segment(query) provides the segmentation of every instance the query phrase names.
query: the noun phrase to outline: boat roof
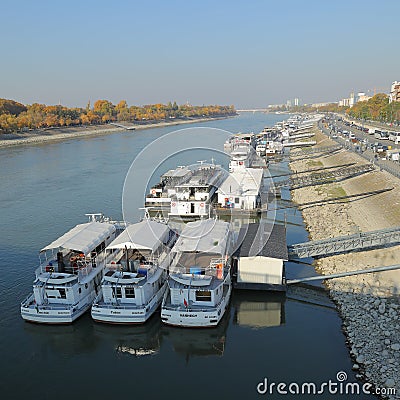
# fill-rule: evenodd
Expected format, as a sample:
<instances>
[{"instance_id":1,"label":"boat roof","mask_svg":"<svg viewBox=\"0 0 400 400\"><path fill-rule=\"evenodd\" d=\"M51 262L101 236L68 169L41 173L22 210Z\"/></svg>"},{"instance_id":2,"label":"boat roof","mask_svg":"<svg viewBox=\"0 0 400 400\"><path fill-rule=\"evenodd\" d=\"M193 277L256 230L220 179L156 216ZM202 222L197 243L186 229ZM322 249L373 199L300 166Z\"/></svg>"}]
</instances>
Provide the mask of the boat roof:
<instances>
[{"instance_id":1,"label":"boat roof","mask_svg":"<svg viewBox=\"0 0 400 400\"><path fill-rule=\"evenodd\" d=\"M283 225L275 224L269 224L263 222L259 223L251 223L242 227L239 233L238 243L241 243L234 255L238 257L249 257L262 256L284 260L288 260L288 253L286 239L286 229Z\"/></svg>"},{"instance_id":2,"label":"boat roof","mask_svg":"<svg viewBox=\"0 0 400 400\"><path fill-rule=\"evenodd\" d=\"M142 250L149 250L154 251L159 247L162 240L170 228L165 224L150 219L146 219L140 222L130 225L112 242L107 246L106 250L115 249L125 249L123 248Z\"/></svg>"},{"instance_id":3,"label":"boat roof","mask_svg":"<svg viewBox=\"0 0 400 400\"><path fill-rule=\"evenodd\" d=\"M193 174L188 182L183 183L175 186L178 188L183 188L197 186L203 187L215 184L221 177L224 171L218 166L203 165L193 172Z\"/></svg>"},{"instance_id":4,"label":"boat roof","mask_svg":"<svg viewBox=\"0 0 400 400\"><path fill-rule=\"evenodd\" d=\"M168 171L162 175L162 178L178 178L183 177L189 174L191 174L192 171L187 167L181 167L183 168L172 169Z\"/></svg>"},{"instance_id":5,"label":"boat roof","mask_svg":"<svg viewBox=\"0 0 400 400\"><path fill-rule=\"evenodd\" d=\"M218 189L218 193L223 195L248 194L257 194L260 190L261 185L263 176L263 170L258 168L240 168L229 174L228 176L220 186Z\"/></svg>"},{"instance_id":6,"label":"boat roof","mask_svg":"<svg viewBox=\"0 0 400 400\"><path fill-rule=\"evenodd\" d=\"M199 252L216 254L221 255L225 254L230 226L228 222L212 219L206 219L187 223L183 230L172 251L175 252Z\"/></svg>"},{"instance_id":7,"label":"boat roof","mask_svg":"<svg viewBox=\"0 0 400 400\"><path fill-rule=\"evenodd\" d=\"M42 249L41 252L53 249L63 248L81 252L86 254L93 250L108 237L116 231L115 225L104 222L93 221L88 223L80 224L76 226L62 236L51 243Z\"/></svg>"}]
</instances>

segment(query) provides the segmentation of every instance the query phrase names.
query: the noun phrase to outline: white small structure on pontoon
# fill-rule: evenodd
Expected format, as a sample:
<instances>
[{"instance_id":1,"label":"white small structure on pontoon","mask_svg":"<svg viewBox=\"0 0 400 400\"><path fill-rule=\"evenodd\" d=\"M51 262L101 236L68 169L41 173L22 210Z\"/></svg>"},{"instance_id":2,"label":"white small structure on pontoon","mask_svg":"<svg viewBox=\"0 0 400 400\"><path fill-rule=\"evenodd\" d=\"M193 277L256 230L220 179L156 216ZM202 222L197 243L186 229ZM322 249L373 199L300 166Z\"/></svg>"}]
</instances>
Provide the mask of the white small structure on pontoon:
<instances>
[{"instance_id":1,"label":"white small structure on pontoon","mask_svg":"<svg viewBox=\"0 0 400 400\"><path fill-rule=\"evenodd\" d=\"M170 276L168 280L169 287L163 299L161 315L162 320L165 324L185 327L210 327L218 325L225 312L229 302L231 293L230 257L236 240L229 223L212 219L193 222L187 224L172 251L175 255L170 267Z\"/></svg>"},{"instance_id":2,"label":"white small structure on pontoon","mask_svg":"<svg viewBox=\"0 0 400 400\"><path fill-rule=\"evenodd\" d=\"M21 304L21 315L24 320L31 322L53 324L66 324L71 323L89 309L93 300L96 296L97 288L100 283L104 266L104 249L119 233L119 226L101 217L100 221L95 220L95 216L101 216L101 214L92 214L92 222L78 225L41 250L40 254L44 253L45 259L36 271L36 278L33 285L33 292Z\"/></svg>"},{"instance_id":3,"label":"white small structure on pontoon","mask_svg":"<svg viewBox=\"0 0 400 400\"><path fill-rule=\"evenodd\" d=\"M151 219L145 219L138 223L130 225L106 248L106 269L101 284L101 291L93 303L91 311L92 318L98 322L121 324L127 324L144 323L159 307L167 286L166 279L170 260L169 256L170 250L176 240L177 235L167 224L158 222Z\"/></svg>"},{"instance_id":4,"label":"white small structure on pontoon","mask_svg":"<svg viewBox=\"0 0 400 400\"><path fill-rule=\"evenodd\" d=\"M253 210L261 206L261 194L263 178L263 169L247 168L243 168L241 169L236 169L234 172L230 173L218 189L218 203L223 207L238 210Z\"/></svg>"},{"instance_id":5,"label":"white small structure on pontoon","mask_svg":"<svg viewBox=\"0 0 400 400\"><path fill-rule=\"evenodd\" d=\"M239 289L277 291L286 291L285 272L284 262L288 260L288 253L286 241L286 230L283 225L271 224L262 221L259 223L252 223L242 226L239 236L239 241L240 245L233 256L233 286Z\"/></svg>"}]
</instances>

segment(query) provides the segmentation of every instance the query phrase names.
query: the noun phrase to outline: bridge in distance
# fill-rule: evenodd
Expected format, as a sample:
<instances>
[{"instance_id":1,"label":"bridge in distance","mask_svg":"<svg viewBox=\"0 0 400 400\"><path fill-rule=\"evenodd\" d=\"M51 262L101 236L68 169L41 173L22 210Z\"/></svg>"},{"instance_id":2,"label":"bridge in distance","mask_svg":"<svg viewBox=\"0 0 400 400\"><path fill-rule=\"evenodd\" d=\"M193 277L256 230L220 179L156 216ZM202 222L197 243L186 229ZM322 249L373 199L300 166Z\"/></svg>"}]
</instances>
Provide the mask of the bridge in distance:
<instances>
[{"instance_id":1,"label":"bridge in distance","mask_svg":"<svg viewBox=\"0 0 400 400\"><path fill-rule=\"evenodd\" d=\"M266 112L269 110L267 109L238 109L235 111L240 112Z\"/></svg>"}]
</instances>

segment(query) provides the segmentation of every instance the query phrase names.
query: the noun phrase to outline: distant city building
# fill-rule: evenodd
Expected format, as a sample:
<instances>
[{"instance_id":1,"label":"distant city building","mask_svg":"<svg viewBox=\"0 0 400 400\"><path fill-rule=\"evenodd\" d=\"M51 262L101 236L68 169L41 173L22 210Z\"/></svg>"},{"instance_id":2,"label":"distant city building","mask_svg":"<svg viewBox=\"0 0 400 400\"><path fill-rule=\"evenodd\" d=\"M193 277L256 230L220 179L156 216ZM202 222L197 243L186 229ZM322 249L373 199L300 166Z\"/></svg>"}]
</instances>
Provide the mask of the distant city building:
<instances>
[{"instance_id":1,"label":"distant city building","mask_svg":"<svg viewBox=\"0 0 400 400\"><path fill-rule=\"evenodd\" d=\"M294 106L299 106L299 98L295 98L294 101Z\"/></svg>"},{"instance_id":2,"label":"distant city building","mask_svg":"<svg viewBox=\"0 0 400 400\"><path fill-rule=\"evenodd\" d=\"M311 104L311 108L312 107L316 108L326 106L330 104L332 104L332 102L323 102L319 103L315 103Z\"/></svg>"},{"instance_id":3,"label":"distant city building","mask_svg":"<svg viewBox=\"0 0 400 400\"><path fill-rule=\"evenodd\" d=\"M356 98L353 92L351 93L349 98L345 98L341 99L338 103L339 106L348 107L353 107L356 102L358 101L358 97Z\"/></svg>"},{"instance_id":4,"label":"distant city building","mask_svg":"<svg viewBox=\"0 0 400 400\"><path fill-rule=\"evenodd\" d=\"M343 99L339 101L339 106L348 107L350 106L350 98L343 98Z\"/></svg>"},{"instance_id":5,"label":"distant city building","mask_svg":"<svg viewBox=\"0 0 400 400\"><path fill-rule=\"evenodd\" d=\"M277 108L285 107L285 104L271 104L266 107L268 108L274 108L272 109Z\"/></svg>"},{"instance_id":6,"label":"distant city building","mask_svg":"<svg viewBox=\"0 0 400 400\"><path fill-rule=\"evenodd\" d=\"M350 95L349 102L349 106L352 107L353 107L356 101L355 102L355 97L353 91Z\"/></svg>"},{"instance_id":7,"label":"distant city building","mask_svg":"<svg viewBox=\"0 0 400 400\"><path fill-rule=\"evenodd\" d=\"M400 82L398 81L394 81L391 86L391 89L389 97L389 102L398 101L400 101Z\"/></svg>"},{"instance_id":8,"label":"distant city building","mask_svg":"<svg viewBox=\"0 0 400 400\"><path fill-rule=\"evenodd\" d=\"M359 92L357 95L356 102L362 102L367 101L372 97L367 95L366 96L365 92Z\"/></svg>"},{"instance_id":9,"label":"distant city building","mask_svg":"<svg viewBox=\"0 0 400 400\"><path fill-rule=\"evenodd\" d=\"M289 109L292 105L292 104L291 100L287 100L286 105Z\"/></svg>"}]
</instances>

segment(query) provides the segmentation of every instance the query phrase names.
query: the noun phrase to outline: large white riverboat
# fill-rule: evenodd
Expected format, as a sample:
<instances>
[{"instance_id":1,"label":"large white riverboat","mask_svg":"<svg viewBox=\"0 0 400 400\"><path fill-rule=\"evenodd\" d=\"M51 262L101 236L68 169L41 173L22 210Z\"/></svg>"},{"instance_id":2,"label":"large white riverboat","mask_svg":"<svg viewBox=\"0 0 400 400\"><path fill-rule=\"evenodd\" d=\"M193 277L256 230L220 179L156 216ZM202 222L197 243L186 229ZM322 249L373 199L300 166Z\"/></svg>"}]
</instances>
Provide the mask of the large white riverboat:
<instances>
[{"instance_id":1,"label":"large white riverboat","mask_svg":"<svg viewBox=\"0 0 400 400\"><path fill-rule=\"evenodd\" d=\"M175 186L175 194L171 196L171 204L169 217L176 218L189 218L194 219L208 216L211 211L210 207L216 199L216 190L225 178L226 174L224 170L219 165L209 164L202 164L194 170L192 175L188 181L184 183Z\"/></svg>"},{"instance_id":2,"label":"large white riverboat","mask_svg":"<svg viewBox=\"0 0 400 400\"><path fill-rule=\"evenodd\" d=\"M167 272L170 260L169 253L176 240L177 234L166 224L149 219L145 219L138 223L130 225L106 248L106 269L101 284L101 290L93 303L91 311L92 318L98 322L121 324L145 323L159 307L167 286Z\"/></svg>"},{"instance_id":3,"label":"large white riverboat","mask_svg":"<svg viewBox=\"0 0 400 400\"><path fill-rule=\"evenodd\" d=\"M171 207L171 197L176 196L176 186L185 183L190 180L190 179L193 174L193 170L186 166L180 166L175 169L172 169L163 174L159 183L151 187L149 192L146 196L145 203L145 207L149 208L149 211L154 214L154 211L164 211L169 212Z\"/></svg>"},{"instance_id":4,"label":"large white riverboat","mask_svg":"<svg viewBox=\"0 0 400 400\"><path fill-rule=\"evenodd\" d=\"M167 291L163 298L161 314L162 320L165 324L184 327L212 327L218 325L224 314L228 305L232 291L230 268L230 258L235 239L229 223L212 219L193 222L187 224L172 251L175 256L171 264Z\"/></svg>"},{"instance_id":5,"label":"large white riverboat","mask_svg":"<svg viewBox=\"0 0 400 400\"><path fill-rule=\"evenodd\" d=\"M33 292L21 304L21 315L24 320L31 322L51 324L70 324L89 309L96 295L102 276L104 264L105 247L112 242L121 230L119 225L106 219L100 214L92 214L90 222L78 225L40 251L40 265L36 272L36 278L33 284Z\"/></svg>"},{"instance_id":6,"label":"large white riverboat","mask_svg":"<svg viewBox=\"0 0 400 400\"><path fill-rule=\"evenodd\" d=\"M248 168L252 167L252 164L256 155L256 152L253 147L248 144L244 143L236 146L230 153L229 172L233 172L239 170L243 170L244 168Z\"/></svg>"}]
</instances>

